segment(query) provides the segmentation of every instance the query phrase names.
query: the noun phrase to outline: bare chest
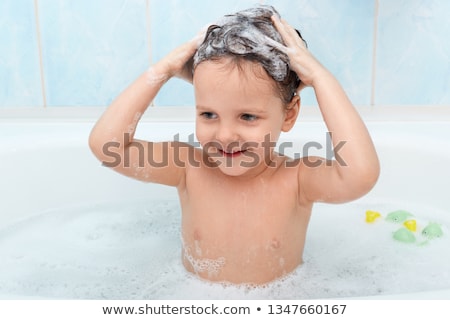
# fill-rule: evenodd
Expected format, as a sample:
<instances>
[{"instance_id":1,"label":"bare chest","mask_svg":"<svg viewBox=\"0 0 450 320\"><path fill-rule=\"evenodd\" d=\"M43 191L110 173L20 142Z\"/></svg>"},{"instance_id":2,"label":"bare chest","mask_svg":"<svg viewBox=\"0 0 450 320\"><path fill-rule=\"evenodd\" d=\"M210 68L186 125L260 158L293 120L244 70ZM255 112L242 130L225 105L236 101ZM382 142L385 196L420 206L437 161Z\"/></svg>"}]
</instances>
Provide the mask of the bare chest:
<instances>
[{"instance_id":1,"label":"bare chest","mask_svg":"<svg viewBox=\"0 0 450 320\"><path fill-rule=\"evenodd\" d=\"M227 262L222 274L229 272L240 274L247 270L248 274L253 274L256 266L266 264L277 267L277 273L282 273L285 268L295 266L301 259L305 235L311 208L301 206L298 202L298 190L295 183L286 179L277 179L269 181L262 180L257 183L238 184L210 179L204 180L200 179L194 185L190 185L188 190L184 195L180 195L183 213L182 224L182 232L185 254L192 261L185 265L192 266L195 261L211 262L213 265ZM208 275L210 279L215 277Z\"/></svg>"},{"instance_id":2,"label":"bare chest","mask_svg":"<svg viewBox=\"0 0 450 320\"><path fill-rule=\"evenodd\" d=\"M240 182L216 179L198 179L196 183L190 184L186 197L182 199L183 219L186 225L202 226L218 235L225 231L229 238L232 234L253 233L263 233L267 230L284 230L295 219L301 209L298 202L298 190L295 183L280 179L265 180L261 179L251 182Z\"/></svg>"}]
</instances>

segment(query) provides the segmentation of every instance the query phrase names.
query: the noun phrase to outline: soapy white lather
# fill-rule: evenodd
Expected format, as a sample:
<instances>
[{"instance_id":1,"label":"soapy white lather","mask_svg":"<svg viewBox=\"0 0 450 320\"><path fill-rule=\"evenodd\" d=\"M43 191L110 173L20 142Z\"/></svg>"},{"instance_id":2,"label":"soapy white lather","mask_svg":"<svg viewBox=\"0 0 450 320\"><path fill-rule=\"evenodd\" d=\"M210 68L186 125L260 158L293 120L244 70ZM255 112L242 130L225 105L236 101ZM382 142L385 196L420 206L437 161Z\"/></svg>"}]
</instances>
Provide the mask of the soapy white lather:
<instances>
[{"instance_id":1,"label":"soapy white lather","mask_svg":"<svg viewBox=\"0 0 450 320\"><path fill-rule=\"evenodd\" d=\"M156 84L160 84L165 83L168 79L169 78L165 75L163 75L157 74L154 70L152 65L147 71L147 84L153 86Z\"/></svg>"},{"instance_id":2,"label":"soapy white lather","mask_svg":"<svg viewBox=\"0 0 450 320\"><path fill-rule=\"evenodd\" d=\"M198 259L194 258L190 252L190 248L184 244L184 240L182 242L184 254L184 258L190 263L194 270L196 274L200 273L207 272L209 277L217 276L225 264L226 261L224 257L220 257L216 259L210 259L206 258Z\"/></svg>"},{"instance_id":3,"label":"soapy white lather","mask_svg":"<svg viewBox=\"0 0 450 320\"><path fill-rule=\"evenodd\" d=\"M270 76L277 81L284 81L289 75L289 59L286 53L281 49L284 45L281 36L272 24L271 19L272 15L280 16L275 9L269 6L262 6L238 12L232 15L227 15L209 28L205 40L200 46L194 57L194 68L202 61L217 57L229 55L246 56L250 56L259 61Z\"/></svg>"},{"instance_id":4,"label":"soapy white lather","mask_svg":"<svg viewBox=\"0 0 450 320\"><path fill-rule=\"evenodd\" d=\"M209 27L203 42L199 47L193 58L192 71L203 61L218 59L225 57L236 57L258 63L276 83L278 89L284 102L289 103L297 92L301 82L298 76L294 71L290 69L290 62L288 54L289 48L286 47L280 34L273 24L272 20L272 16L280 16L276 10L270 6L261 5L257 7L241 11L234 14L228 15ZM297 29L296 31L300 38L306 43Z\"/></svg>"},{"instance_id":5,"label":"soapy white lather","mask_svg":"<svg viewBox=\"0 0 450 320\"><path fill-rule=\"evenodd\" d=\"M130 134L133 134L136 129L137 126L140 119L142 115L142 113L141 112L137 112L134 117L132 123L127 126L127 130L126 132Z\"/></svg>"}]
</instances>

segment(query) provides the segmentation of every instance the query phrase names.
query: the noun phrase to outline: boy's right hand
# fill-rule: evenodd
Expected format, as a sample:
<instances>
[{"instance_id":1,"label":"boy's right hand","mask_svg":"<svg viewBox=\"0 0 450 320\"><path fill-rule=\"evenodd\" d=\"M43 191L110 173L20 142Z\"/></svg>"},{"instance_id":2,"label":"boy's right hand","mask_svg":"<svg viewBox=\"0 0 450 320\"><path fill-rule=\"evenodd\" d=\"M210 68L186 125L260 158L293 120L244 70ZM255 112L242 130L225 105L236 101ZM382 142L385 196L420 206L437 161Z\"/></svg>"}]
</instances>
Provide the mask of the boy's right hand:
<instances>
[{"instance_id":1,"label":"boy's right hand","mask_svg":"<svg viewBox=\"0 0 450 320\"><path fill-rule=\"evenodd\" d=\"M204 39L206 33L206 29L202 29L202 30L199 34L189 41L176 48L157 63L153 67L153 71L156 71L159 75L163 75L167 80L173 77L177 77L182 79L188 82L192 83L193 79L193 74L192 70L193 62L193 57Z\"/></svg>"}]
</instances>

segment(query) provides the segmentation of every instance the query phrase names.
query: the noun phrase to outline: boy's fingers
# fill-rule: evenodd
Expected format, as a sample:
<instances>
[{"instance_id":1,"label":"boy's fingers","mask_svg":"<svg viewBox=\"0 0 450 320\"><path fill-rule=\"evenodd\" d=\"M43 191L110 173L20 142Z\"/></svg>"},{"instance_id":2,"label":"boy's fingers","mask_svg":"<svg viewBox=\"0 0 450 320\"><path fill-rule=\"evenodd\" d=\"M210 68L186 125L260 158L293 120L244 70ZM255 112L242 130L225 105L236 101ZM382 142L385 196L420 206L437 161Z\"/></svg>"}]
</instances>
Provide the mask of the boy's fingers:
<instances>
[{"instance_id":1,"label":"boy's fingers","mask_svg":"<svg viewBox=\"0 0 450 320\"><path fill-rule=\"evenodd\" d=\"M200 30L194 38L194 39L196 42L198 48L204 40L206 35L207 31L212 24L208 23L200 29Z\"/></svg>"},{"instance_id":2,"label":"boy's fingers","mask_svg":"<svg viewBox=\"0 0 450 320\"><path fill-rule=\"evenodd\" d=\"M282 19L281 21L283 24L286 32L289 36L290 42L290 44L303 47L304 45L305 47L304 41L302 40L297 32L286 20Z\"/></svg>"},{"instance_id":3,"label":"boy's fingers","mask_svg":"<svg viewBox=\"0 0 450 320\"><path fill-rule=\"evenodd\" d=\"M287 47L280 43L267 36L265 36L266 41L272 46L282 52L286 54L288 50Z\"/></svg>"},{"instance_id":4,"label":"boy's fingers","mask_svg":"<svg viewBox=\"0 0 450 320\"><path fill-rule=\"evenodd\" d=\"M272 21L275 27L280 33L282 36L283 37L286 33L285 27L284 25L278 16L274 15L272 15Z\"/></svg>"},{"instance_id":5,"label":"boy's fingers","mask_svg":"<svg viewBox=\"0 0 450 320\"><path fill-rule=\"evenodd\" d=\"M274 15L273 14L272 19L274 25L279 32L287 46L289 47L291 46L295 46L297 43L296 38L298 37L294 29L288 24L286 20L278 18L278 16ZM295 33L295 38L293 34L293 33Z\"/></svg>"}]
</instances>

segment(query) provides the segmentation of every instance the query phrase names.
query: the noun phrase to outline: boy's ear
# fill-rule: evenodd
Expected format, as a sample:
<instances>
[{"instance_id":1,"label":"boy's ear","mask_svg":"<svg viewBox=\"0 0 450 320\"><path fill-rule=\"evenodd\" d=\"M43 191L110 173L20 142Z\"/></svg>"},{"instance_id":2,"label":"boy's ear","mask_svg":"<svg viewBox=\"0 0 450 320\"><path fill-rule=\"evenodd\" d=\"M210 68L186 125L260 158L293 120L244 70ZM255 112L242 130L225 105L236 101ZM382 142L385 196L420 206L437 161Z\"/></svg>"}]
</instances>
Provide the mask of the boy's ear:
<instances>
[{"instance_id":1,"label":"boy's ear","mask_svg":"<svg viewBox=\"0 0 450 320\"><path fill-rule=\"evenodd\" d=\"M288 132L294 125L297 119L299 113L301 100L299 95L297 94L296 94L289 103L286 107L285 112L285 118L283 123L282 130L284 132Z\"/></svg>"}]
</instances>

